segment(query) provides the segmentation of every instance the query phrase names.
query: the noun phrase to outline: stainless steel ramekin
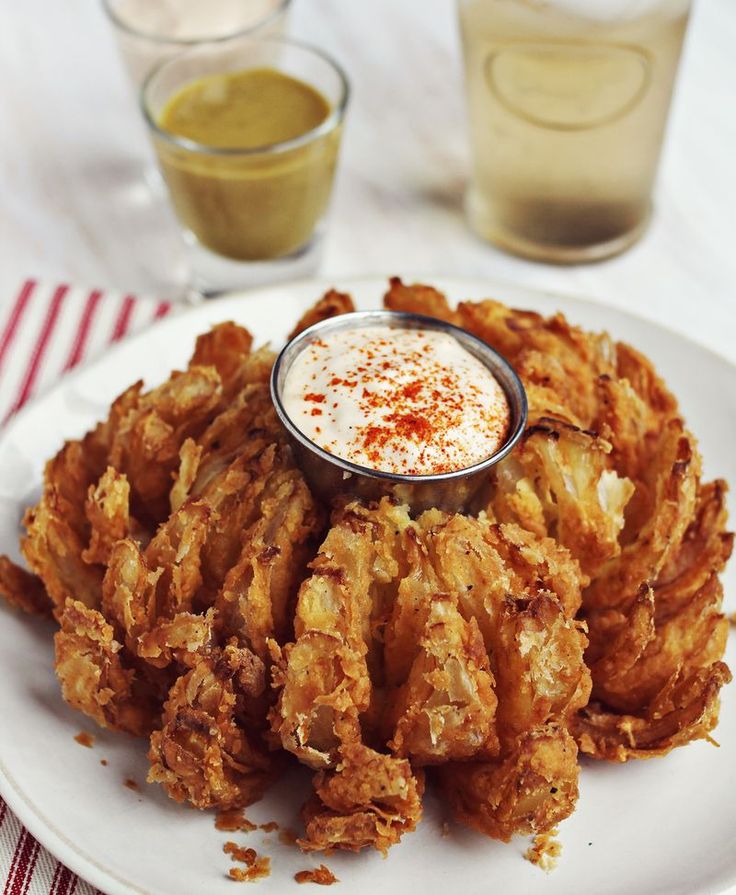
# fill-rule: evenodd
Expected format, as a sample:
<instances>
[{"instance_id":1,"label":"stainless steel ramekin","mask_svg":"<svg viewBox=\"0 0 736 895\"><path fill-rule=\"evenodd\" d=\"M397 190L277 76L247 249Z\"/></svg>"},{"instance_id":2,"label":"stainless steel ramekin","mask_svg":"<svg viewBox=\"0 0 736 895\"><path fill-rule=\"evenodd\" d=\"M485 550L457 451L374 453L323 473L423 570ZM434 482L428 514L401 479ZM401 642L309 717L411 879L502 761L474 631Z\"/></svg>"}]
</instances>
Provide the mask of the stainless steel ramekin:
<instances>
[{"instance_id":1,"label":"stainless steel ramekin","mask_svg":"<svg viewBox=\"0 0 736 895\"><path fill-rule=\"evenodd\" d=\"M277 412L291 439L297 461L314 493L326 501L343 494L374 500L388 494L408 504L415 514L433 506L448 512L462 512L485 480L491 467L508 455L524 431L527 418L527 400L523 386L517 374L505 358L485 343L463 329L431 317L415 314L383 310L344 314L318 323L305 330L289 342L280 353L273 367L271 378L271 394ZM314 341L329 333L343 329L355 329L378 325L407 329L428 329L449 333L470 353L484 364L496 377L508 400L510 417L507 439L498 451L482 461L464 469L440 474L417 476L384 472L360 466L329 453L312 442L294 423L285 411L281 397L288 372L296 357Z\"/></svg>"}]
</instances>

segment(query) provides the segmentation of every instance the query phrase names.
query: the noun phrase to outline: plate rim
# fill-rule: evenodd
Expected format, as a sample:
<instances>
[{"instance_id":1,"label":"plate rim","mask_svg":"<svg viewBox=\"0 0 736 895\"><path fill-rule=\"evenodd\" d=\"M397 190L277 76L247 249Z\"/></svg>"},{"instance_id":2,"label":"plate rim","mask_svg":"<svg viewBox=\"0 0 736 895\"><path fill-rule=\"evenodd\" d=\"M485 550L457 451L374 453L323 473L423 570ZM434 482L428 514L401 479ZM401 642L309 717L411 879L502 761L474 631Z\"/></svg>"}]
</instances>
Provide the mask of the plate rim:
<instances>
[{"instance_id":1,"label":"plate rim","mask_svg":"<svg viewBox=\"0 0 736 895\"><path fill-rule=\"evenodd\" d=\"M194 304L180 303L183 310L158 321L114 344L106 347L103 354L65 374L59 381L35 395L32 400L15 413L0 430L0 447L6 438L32 411L39 400L46 399L86 375L98 365L117 355L147 336L153 328L162 335L183 317L209 307L235 300L247 301L251 297L281 291L286 288L299 292L308 287L315 287L316 292L335 287L335 282L347 289L365 286L375 282L385 284L389 277L381 274L307 278L255 288L230 291ZM505 288L533 293L542 296L580 304L587 307L599 307L666 333L670 337L692 346L731 368L736 374L736 358L732 359L720 351L665 324L628 309L620 308L608 301L597 299L584 293L567 292L514 283L508 280L469 275L403 274L400 278L428 284L435 282L479 287L487 282L492 290Z\"/></svg>"},{"instance_id":2,"label":"plate rim","mask_svg":"<svg viewBox=\"0 0 736 895\"><path fill-rule=\"evenodd\" d=\"M375 286L384 291L388 278L385 274L366 274L362 275L308 278L245 290L235 290L195 305L183 306L183 310L109 347L100 356L65 375L56 383L38 395L10 419L0 433L0 448L36 409L36 405L41 401L53 400L55 394L74 386L75 382L119 354L131 350L139 341L149 337L153 328L165 340L167 331L188 315L237 300L246 302L250 299L289 289L300 295L314 288L315 298L329 288L357 289ZM55 858L86 882L108 895L153 895L151 890L119 877L114 871L99 864L92 855L87 855L50 820L42 809L26 795L0 755L0 794L10 810L38 842ZM719 351L668 326L639 314L585 294L569 293L483 276L423 275L402 274L402 279L435 284L448 291L466 288L473 290L489 289L489 297L502 296L503 290L531 293L551 300L599 308L664 333L668 337L710 355L736 375L736 362ZM730 892L736 880L736 872L731 879L716 882L718 892ZM559 307L551 305L550 314L559 311Z\"/></svg>"}]
</instances>

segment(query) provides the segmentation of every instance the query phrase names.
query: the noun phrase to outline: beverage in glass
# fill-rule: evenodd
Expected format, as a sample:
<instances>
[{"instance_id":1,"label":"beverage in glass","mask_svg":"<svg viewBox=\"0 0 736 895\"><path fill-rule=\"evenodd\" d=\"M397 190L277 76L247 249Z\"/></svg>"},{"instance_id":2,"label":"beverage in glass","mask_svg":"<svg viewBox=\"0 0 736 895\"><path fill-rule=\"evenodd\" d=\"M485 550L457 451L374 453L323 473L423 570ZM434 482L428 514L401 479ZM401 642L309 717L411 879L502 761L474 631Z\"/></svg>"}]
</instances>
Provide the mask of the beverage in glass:
<instances>
[{"instance_id":1,"label":"beverage in glass","mask_svg":"<svg viewBox=\"0 0 736 895\"><path fill-rule=\"evenodd\" d=\"M651 197L691 0L458 0L465 64L467 102L473 161L472 179L465 203L471 227L482 237L516 254L552 262L577 262L605 258L630 246L644 231L650 214Z\"/></svg>"}]
</instances>

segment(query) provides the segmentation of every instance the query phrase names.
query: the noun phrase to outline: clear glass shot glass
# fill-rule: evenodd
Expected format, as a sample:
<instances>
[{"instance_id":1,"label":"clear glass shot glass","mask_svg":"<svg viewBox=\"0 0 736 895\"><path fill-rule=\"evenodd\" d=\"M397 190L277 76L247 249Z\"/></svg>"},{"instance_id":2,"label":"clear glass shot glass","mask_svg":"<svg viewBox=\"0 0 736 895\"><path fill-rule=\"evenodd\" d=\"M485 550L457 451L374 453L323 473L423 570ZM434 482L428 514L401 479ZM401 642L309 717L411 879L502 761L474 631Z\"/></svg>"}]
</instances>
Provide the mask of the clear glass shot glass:
<instances>
[{"instance_id":1,"label":"clear glass shot glass","mask_svg":"<svg viewBox=\"0 0 736 895\"><path fill-rule=\"evenodd\" d=\"M131 90L131 110L135 109L143 82L150 73L164 61L204 41L218 42L240 37L259 35L280 37L286 33L292 0L101 0L103 9L112 27ZM129 166L130 177L125 196L135 197L135 202L148 206L152 214L165 215L167 202L166 189L152 153L148 151L140 155L140 163Z\"/></svg>"},{"instance_id":2,"label":"clear glass shot glass","mask_svg":"<svg viewBox=\"0 0 736 895\"><path fill-rule=\"evenodd\" d=\"M513 253L546 262L575 263L603 259L625 250L643 234L650 217L652 195L674 84L691 4L688 0L457 0L464 52L467 101L474 171L466 198L466 211L472 228L485 239Z\"/></svg>"},{"instance_id":3,"label":"clear glass shot glass","mask_svg":"<svg viewBox=\"0 0 736 895\"><path fill-rule=\"evenodd\" d=\"M136 94L151 71L167 59L203 41L212 42L247 36L281 37L285 33L292 0L192 0L101 0L104 10L113 27L123 60Z\"/></svg>"},{"instance_id":4,"label":"clear glass shot glass","mask_svg":"<svg viewBox=\"0 0 736 895\"><path fill-rule=\"evenodd\" d=\"M310 275L318 266L326 213L330 200L349 95L348 80L341 67L320 50L286 39L262 38L204 44L180 54L153 71L142 87L141 103L162 174L191 255L192 289L205 297L226 291ZM221 148L201 144L166 131L158 121L170 98L191 83L207 76L268 67L306 83L320 93L330 106L327 116L317 127L292 139L256 148Z\"/></svg>"}]
</instances>

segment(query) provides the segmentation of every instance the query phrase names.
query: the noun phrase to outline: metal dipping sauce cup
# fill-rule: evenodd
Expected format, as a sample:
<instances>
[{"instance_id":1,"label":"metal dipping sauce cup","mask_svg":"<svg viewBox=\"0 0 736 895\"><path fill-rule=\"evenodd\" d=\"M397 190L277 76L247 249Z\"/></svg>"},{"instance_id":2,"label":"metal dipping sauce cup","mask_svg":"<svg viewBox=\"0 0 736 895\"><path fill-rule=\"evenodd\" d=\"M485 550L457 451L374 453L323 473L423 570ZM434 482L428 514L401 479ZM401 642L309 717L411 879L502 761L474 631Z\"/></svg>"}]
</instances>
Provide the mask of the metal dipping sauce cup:
<instances>
[{"instance_id":1,"label":"metal dipping sauce cup","mask_svg":"<svg viewBox=\"0 0 736 895\"><path fill-rule=\"evenodd\" d=\"M275 408L290 437L297 461L314 493L328 502L338 495L347 495L374 500L387 494L408 505L415 514L433 507L449 512L462 512L488 477L489 470L512 450L524 431L527 419L527 399L521 380L506 359L487 344L459 327L424 315L382 310L344 314L318 323L308 328L294 338L282 349L273 367L271 378L271 393ZM510 410L509 428L505 442L494 454L469 467L445 473L418 476L386 472L360 466L322 449L304 434L286 413L281 397L288 374L295 359L311 343L337 330L381 326L399 329L427 329L450 334L472 355L491 371L504 391Z\"/></svg>"}]
</instances>

